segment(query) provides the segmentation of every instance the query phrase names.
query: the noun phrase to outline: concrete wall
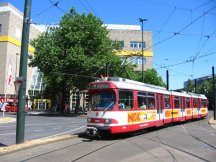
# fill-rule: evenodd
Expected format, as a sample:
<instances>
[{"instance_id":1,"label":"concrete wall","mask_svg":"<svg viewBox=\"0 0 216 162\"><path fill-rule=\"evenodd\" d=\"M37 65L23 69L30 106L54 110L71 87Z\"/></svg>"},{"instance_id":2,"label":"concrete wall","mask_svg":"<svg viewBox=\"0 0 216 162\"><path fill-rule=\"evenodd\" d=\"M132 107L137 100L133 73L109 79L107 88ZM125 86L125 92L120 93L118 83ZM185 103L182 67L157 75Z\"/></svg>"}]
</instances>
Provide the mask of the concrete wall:
<instances>
[{"instance_id":1,"label":"concrete wall","mask_svg":"<svg viewBox=\"0 0 216 162\"><path fill-rule=\"evenodd\" d=\"M7 3L3 3L1 4L0 5L0 24L2 25L2 29L0 35L0 89L0 94L4 94L6 88L6 93L9 94L14 94L15 90L14 84L7 86L6 81L7 83L8 75L8 71L9 63L12 67L12 84L14 81L16 76L20 75L19 74L20 57L21 49L22 30L23 22L23 14L13 6L11 4ZM31 25L30 28L30 35L29 33L30 40L37 37L41 32L35 25ZM27 87L28 87L30 79L32 75L32 68L28 68L27 71ZM33 55L33 50L31 47L28 52L29 54Z\"/></svg>"}]
</instances>

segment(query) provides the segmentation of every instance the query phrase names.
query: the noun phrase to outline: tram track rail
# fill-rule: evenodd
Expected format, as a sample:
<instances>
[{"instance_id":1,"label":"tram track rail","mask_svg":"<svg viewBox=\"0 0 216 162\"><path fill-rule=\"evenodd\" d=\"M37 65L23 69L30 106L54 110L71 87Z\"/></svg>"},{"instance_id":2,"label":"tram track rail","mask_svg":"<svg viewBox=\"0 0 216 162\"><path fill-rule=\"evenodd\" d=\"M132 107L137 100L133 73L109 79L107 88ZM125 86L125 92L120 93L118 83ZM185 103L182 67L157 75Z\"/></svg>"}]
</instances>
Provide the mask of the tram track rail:
<instances>
[{"instance_id":1,"label":"tram track rail","mask_svg":"<svg viewBox=\"0 0 216 162\"><path fill-rule=\"evenodd\" d=\"M188 132L184 125L182 125L184 131L187 135L200 142L206 146L207 146L213 150L216 151L216 147L201 139L199 137Z\"/></svg>"},{"instance_id":2,"label":"tram track rail","mask_svg":"<svg viewBox=\"0 0 216 162\"><path fill-rule=\"evenodd\" d=\"M40 154L33 156L32 157L21 160L20 162L23 162L35 159L51 153L57 152L57 151L72 147L77 147L77 145L80 145L88 141L86 140L82 140L84 141L78 142L76 143L71 145L67 145L67 146L56 149ZM118 139L120 140L116 140L112 142L99 147L86 153L81 156L76 157L75 159L71 160L71 162L73 162L77 161L94 153L101 150L106 148L119 142L125 139ZM89 141L91 141L90 139Z\"/></svg>"},{"instance_id":3,"label":"tram track rail","mask_svg":"<svg viewBox=\"0 0 216 162\"><path fill-rule=\"evenodd\" d=\"M167 146L173 149L181 152L193 157L206 162L210 162L210 161L204 158L192 153L188 152L189 151L184 151L184 150L177 147L171 145L164 142L159 141L151 138L146 138L146 139L156 142L165 146ZM174 157L176 157L169 151L167 152L171 153L171 156ZM177 159L175 158L174 158L175 160Z\"/></svg>"}]
</instances>

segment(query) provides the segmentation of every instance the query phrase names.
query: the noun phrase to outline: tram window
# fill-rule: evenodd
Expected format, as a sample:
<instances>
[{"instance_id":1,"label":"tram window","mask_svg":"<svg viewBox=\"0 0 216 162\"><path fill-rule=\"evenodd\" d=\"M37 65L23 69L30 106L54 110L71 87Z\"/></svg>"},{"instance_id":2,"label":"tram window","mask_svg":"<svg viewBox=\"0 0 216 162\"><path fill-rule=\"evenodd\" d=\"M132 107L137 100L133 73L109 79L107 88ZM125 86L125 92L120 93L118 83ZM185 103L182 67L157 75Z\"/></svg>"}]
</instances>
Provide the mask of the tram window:
<instances>
[{"instance_id":1,"label":"tram window","mask_svg":"<svg viewBox=\"0 0 216 162\"><path fill-rule=\"evenodd\" d=\"M133 107L133 91L120 90L119 93L119 108L122 109L132 109Z\"/></svg>"},{"instance_id":2,"label":"tram window","mask_svg":"<svg viewBox=\"0 0 216 162\"><path fill-rule=\"evenodd\" d=\"M198 108L199 104L198 106L198 100L199 99L195 98L193 100L193 107Z\"/></svg>"},{"instance_id":3,"label":"tram window","mask_svg":"<svg viewBox=\"0 0 216 162\"><path fill-rule=\"evenodd\" d=\"M179 102L179 98L180 97L176 96L174 98L174 108L179 108L179 104L180 106Z\"/></svg>"},{"instance_id":4,"label":"tram window","mask_svg":"<svg viewBox=\"0 0 216 162\"><path fill-rule=\"evenodd\" d=\"M202 99L201 102L202 107L206 107L207 105L207 103L205 99Z\"/></svg>"},{"instance_id":5,"label":"tram window","mask_svg":"<svg viewBox=\"0 0 216 162\"><path fill-rule=\"evenodd\" d=\"M170 108L170 96L168 95L164 95L165 102L165 106L166 108Z\"/></svg>"},{"instance_id":6,"label":"tram window","mask_svg":"<svg viewBox=\"0 0 216 162\"><path fill-rule=\"evenodd\" d=\"M155 100L154 93L148 93L147 97L148 103L147 101L148 105L149 110L150 109L154 109L155 107Z\"/></svg>"},{"instance_id":7,"label":"tram window","mask_svg":"<svg viewBox=\"0 0 216 162\"><path fill-rule=\"evenodd\" d=\"M186 107L189 108L190 108L190 98L186 98Z\"/></svg>"},{"instance_id":8,"label":"tram window","mask_svg":"<svg viewBox=\"0 0 216 162\"><path fill-rule=\"evenodd\" d=\"M146 102L147 104L146 100L147 98L146 97L146 93L144 92L138 92L138 105L139 109L146 109L146 104L147 106Z\"/></svg>"},{"instance_id":9,"label":"tram window","mask_svg":"<svg viewBox=\"0 0 216 162\"><path fill-rule=\"evenodd\" d=\"M95 110L110 110L114 108L116 98L115 100L115 96L116 97L114 92L96 92L94 93L93 93L90 101L90 105L91 103L90 107Z\"/></svg>"}]
</instances>

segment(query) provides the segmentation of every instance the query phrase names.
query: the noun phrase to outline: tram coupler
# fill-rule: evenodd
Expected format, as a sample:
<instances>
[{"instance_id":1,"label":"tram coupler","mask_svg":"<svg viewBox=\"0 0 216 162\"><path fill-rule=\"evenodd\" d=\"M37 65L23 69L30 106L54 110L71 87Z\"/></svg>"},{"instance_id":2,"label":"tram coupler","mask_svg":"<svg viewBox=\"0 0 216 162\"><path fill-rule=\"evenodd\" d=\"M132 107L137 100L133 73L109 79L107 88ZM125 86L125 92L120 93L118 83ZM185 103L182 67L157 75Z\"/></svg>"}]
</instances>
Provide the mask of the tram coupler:
<instances>
[{"instance_id":1,"label":"tram coupler","mask_svg":"<svg viewBox=\"0 0 216 162\"><path fill-rule=\"evenodd\" d=\"M88 136L94 137L98 135L98 131L97 128L93 127L87 127L86 132Z\"/></svg>"}]
</instances>

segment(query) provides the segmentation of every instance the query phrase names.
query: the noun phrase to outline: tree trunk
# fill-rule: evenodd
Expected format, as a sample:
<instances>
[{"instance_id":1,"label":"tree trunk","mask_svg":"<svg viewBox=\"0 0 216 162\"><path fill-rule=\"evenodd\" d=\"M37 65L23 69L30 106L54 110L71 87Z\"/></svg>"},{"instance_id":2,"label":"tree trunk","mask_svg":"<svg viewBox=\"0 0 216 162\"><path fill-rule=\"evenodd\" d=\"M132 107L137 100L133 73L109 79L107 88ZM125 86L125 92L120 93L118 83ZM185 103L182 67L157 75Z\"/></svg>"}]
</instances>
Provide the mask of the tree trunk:
<instances>
[{"instance_id":1,"label":"tree trunk","mask_svg":"<svg viewBox=\"0 0 216 162\"><path fill-rule=\"evenodd\" d=\"M79 109L80 105L80 92L78 90L77 95L76 104L74 113L77 114L78 114Z\"/></svg>"},{"instance_id":2,"label":"tree trunk","mask_svg":"<svg viewBox=\"0 0 216 162\"><path fill-rule=\"evenodd\" d=\"M63 113L64 112L64 108L66 96L66 92L65 81L62 81L62 85L61 96L61 100L60 113Z\"/></svg>"}]
</instances>

